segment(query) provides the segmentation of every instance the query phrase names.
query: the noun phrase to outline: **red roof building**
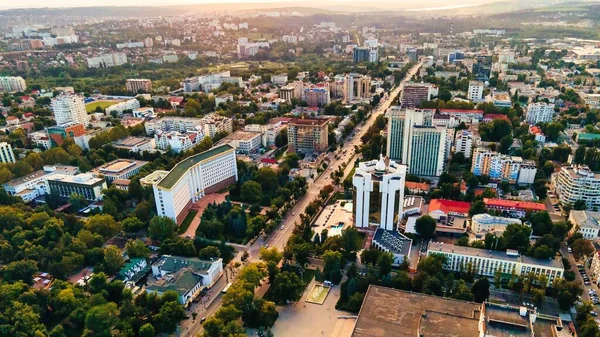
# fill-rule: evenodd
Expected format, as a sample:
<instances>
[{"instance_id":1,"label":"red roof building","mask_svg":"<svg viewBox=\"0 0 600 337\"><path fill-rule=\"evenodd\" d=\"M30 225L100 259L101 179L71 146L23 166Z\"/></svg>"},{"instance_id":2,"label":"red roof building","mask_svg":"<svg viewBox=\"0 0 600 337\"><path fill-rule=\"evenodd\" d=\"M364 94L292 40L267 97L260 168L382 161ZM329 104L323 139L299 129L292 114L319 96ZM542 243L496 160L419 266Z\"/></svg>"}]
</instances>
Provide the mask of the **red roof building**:
<instances>
[{"instance_id":1,"label":"red roof building","mask_svg":"<svg viewBox=\"0 0 600 337\"><path fill-rule=\"evenodd\" d=\"M470 207L472 203L466 202L458 201L442 199L431 199L428 210L430 216L436 219L444 219L449 216L453 216L468 217Z\"/></svg>"},{"instance_id":2,"label":"red roof building","mask_svg":"<svg viewBox=\"0 0 600 337\"><path fill-rule=\"evenodd\" d=\"M515 213L515 214L520 216L524 216L526 212L533 212L546 211L546 206L542 203L509 200L484 198L483 200L487 208L490 209Z\"/></svg>"},{"instance_id":3,"label":"red roof building","mask_svg":"<svg viewBox=\"0 0 600 337\"><path fill-rule=\"evenodd\" d=\"M411 193L428 193L430 189L430 185L427 183L409 182L405 182L405 186L409 191Z\"/></svg>"},{"instance_id":4,"label":"red roof building","mask_svg":"<svg viewBox=\"0 0 600 337\"><path fill-rule=\"evenodd\" d=\"M502 119L507 121L510 122L509 118L505 115L501 114L485 114L483 118L483 122L489 122L495 119Z\"/></svg>"}]
</instances>

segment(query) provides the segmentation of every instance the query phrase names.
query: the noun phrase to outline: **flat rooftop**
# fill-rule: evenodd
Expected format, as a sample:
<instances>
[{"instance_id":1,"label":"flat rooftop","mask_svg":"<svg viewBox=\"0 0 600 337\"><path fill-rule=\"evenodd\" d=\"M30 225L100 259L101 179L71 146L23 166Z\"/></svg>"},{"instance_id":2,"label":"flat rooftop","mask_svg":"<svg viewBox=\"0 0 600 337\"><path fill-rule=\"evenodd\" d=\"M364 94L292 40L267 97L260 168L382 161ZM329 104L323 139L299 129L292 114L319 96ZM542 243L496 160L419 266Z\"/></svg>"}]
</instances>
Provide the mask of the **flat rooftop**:
<instances>
[{"instance_id":1,"label":"flat rooftop","mask_svg":"<svg viewBox=\"0 0 600 337\"><path fill-rule=\"evenodd\" d=\"M258 136L261 136L261 133L255 132L245 131L239 130L225 137L224 137L222 141L229 141L238 140L247 141L252 139Z\"/></svg>"},{"instance_id":2,"label":"flat rooftop","mask_svg":"<svg viewBox=\"0 0 600 337\"><path fill-rule=\"evenodd\" d=\"M323 118L323 119L310 118L306 118L302 119L298 118L296 119L292 119L289 123L289 125L310 126L322 126L328 123L328 119Z\"/></svg>"},{"instance_id":3,"label":"flat rooftop","mask_svg":"<svg viewBox=\"0 0 600 337\"><path fill-rule=\"evenodd\" d=\"M426 249L434 253L438 252L458 254L470 256L477 256L515 262L519 262L536 265L557 268L564 268L561 259L541 259L515 254L508 255L506 251L498 251L474 248L470 247L457 246L450 244L441 244L431 241Z\"/></svg>"},{"instance_id":4,"label":"flat rooftop","mask_svg":"<svg viewBox=\"0 0 600 337\"><path fill-rule=\"evenodd\" d=\"M235 151L233 147L228 144L218 146L214 147L206 151L189 157L180 162L173 167L158 183L158 187L165 189L169 189L172 188L185 172L193 166L203 161L211 158L218 155L225 153L229 151Z\"/></svg>"},{"instance_id":5,"label":"flat rooftop","mask_svg":"<svg viewBox=\"0 0 600 337\"><path fill-rule=\"evenodd\" d=\"M122 139L115 142L114 144L115 146L130 147L134 147L132 146L143 144L151 141L151 139L150 138L138 137L128 137L123 139Z\"/></svg>"},{"instance_id":6,"label":"flat rooftop","mask_svg":"<svg viewBox=\"0 0 600 337\"><path fill-rule=\"evenodd\" d=\"M410 337L421 336L444 337L471 337L480 335L478 328L481 304L404 291L378 286L371 285L366 294L353 332L352 337Z\"/></svg>"},{"instance_id":7,"label":"flat rooftop","mask_svg":"<svg viewBox=\"0 0 600 337\"><path fill-rule=\"evenodd\" d=\"M96 173L107 174L116 174L121 173L125 171L130 171L141 167L147 164L149 162L144 161L125 159L118 159L111 162L105 164L93 170L95 174Z\"/></svg>"}]
</instances>

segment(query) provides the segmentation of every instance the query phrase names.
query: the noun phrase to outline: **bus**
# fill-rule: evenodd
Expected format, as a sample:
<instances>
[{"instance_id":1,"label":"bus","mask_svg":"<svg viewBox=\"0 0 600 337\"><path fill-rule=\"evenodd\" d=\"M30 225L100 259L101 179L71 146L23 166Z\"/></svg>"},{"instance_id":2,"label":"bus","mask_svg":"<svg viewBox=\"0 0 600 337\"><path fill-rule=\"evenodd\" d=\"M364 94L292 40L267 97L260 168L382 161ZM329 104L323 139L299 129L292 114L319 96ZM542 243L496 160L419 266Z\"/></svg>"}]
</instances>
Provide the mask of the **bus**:
<instances>
[{"instance_id":1,"label":"bus","mask_svg":"<svg viewBox=\"0 0 600 337\"><path fill-rule=\"evenodd\" d=\"M228 284L223 288L222 293L225 294L228 290L232 284L232 282L228 282L230 283L226 283Z\"/></svg>"}]
</instances>

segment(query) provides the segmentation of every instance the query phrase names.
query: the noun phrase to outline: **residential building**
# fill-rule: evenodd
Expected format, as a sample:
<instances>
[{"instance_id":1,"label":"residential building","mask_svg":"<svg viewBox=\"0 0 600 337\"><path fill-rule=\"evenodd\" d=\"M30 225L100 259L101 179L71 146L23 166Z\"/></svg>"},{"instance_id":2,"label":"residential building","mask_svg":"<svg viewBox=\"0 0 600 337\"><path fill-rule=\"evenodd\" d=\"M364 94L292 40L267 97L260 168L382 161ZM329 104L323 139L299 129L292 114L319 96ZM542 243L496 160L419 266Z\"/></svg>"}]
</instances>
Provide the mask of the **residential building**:
<instances>
[{"instance_id":1,"label":"residential building","mask_svg":"<svg viewBox=\"0 0 600 337\"><path fill-rule=\"evenodd\" d=\"M456 133L455 148L455 153L462 153L465 158L471 158L472 151L474 139L473 141L473 132L466 130L461 130Z\"/></svg>"},{"instance_id":2,"label":"residential building","mask_svg":"<svg viewBox=\"0 0 600 337\"><path fill-rule=\"evenodd\" d=\"M431 187L430 184L423 182L424 183L411 182L407 181L406 183L405 181L405 188L412 194L420 194L427 193L429 192Z\"/></svg>"},{"instance_id":3,"label":"residential building","mask_svg":"<svg viewBox=\"0 0 600 337\"><path fill-rule=\"evenodd\" d=\"M242 154L248 154L256 152L260 147L262 143L262 134L259 132L255 132L243 131L239 130L231 134L220 140L217 144L228 144L235 148L237 153Z\"/></svg>"},{"instance_id":4,"label":"residential building","mask_svg":"<svg viewBox=\"0 0 600 337\"><path fill-rule=\"evenodd\" d=\"M7 163L15 163L16 161L12 148L10 144L6 142L0 142L0 162Z\"/></svg>"},{"instance_id":5,"label":"residential building","mask_svg":"<svg viewBox=\"0 0 600 337\"><path fill-rule=\"evenodd\" d=\"M491 76L492 56L477 56L473 64L471 69L472 71L473 77L476 81L480 81L484 82L489 80Z\"/></svg>"},{"instance_id":6,"label":"residential building","mask_svg":"<svg viewBox=\"0 0 600 337\"><path fill-rule=\"evenodd\" d=\"M455 61L464 59L464 52L460 51L456 50L458 51L451 52L448 54L447 61L448 63L452 63Z\"/></svg>"},{"instance_id":7,"label":"residential building","mask_svg":"<svg viewBox=\"0 0 600 337\"><path fill-rule=\"evenodd\" d=\"M232 122L231 118L219 116L215 114L211 114L201 118L179 117L166 117L149 121L145 123L145 130L148 135L151 135L158 131L163 131L167 132L172 131L184 132L197 131L202 131L203 134L213 138L217 132L226 133L232 133Z\"/></svg>"},{"instance_id":8,"label":"residential building","mask_svg":"<svg viewBox=\"0 0 600 337\"><path fill-rule=\"evenodd\" d=\"M540 127L535 125L531 125L529 128L529 133L533 135L534 135L535 139L538 143L545 143L546 139L546 137L543 133L541 128Z\"/></svg>"},{"instance_id":9,"label":"residential building","mask_svg":"<svg viewBox=\"0 0 600 337\"><path fill-rule=\"evenodd\" d=\"M283 74L272 75L271 78L271 83L278 86L282 86L286 84L287 84L288 79L288 75L285 73L281 73Z\"/></svg>"},{"instance_id":10,"label":"residential building","mask_svg":"<svg viewBox=\"0 0 600 337\"><path fill-rule=\"evenodd\" d=\"M284 86L279 89L279 98L286 100L287 102L291 102L293 97L294 99L295 97L295 87L291 86Z\"/></svg>"},{"instance_id":11,"label":"residential building","mask_svg":"<svg viewBox=\"0 0 600 337\"><path fill-rule=\"evenodd\" d=\"M487 209L498 211L503 213L514 217L521 218L525 216L529 212L537 212L546 211L546 206L542 203L519 201L502 199L498 199L484 198L483 200L485 205Z\"/></svg>"},{"instance_id":12,"label":"residential building","mask_svg":"<svg viewBox=\"0 0 600 337\"><path fill-rule=\"evenodd\" d=\"M135 137L131 136L120 140L115 141L112 145L114 148L124 150L135 153L153 152L155 148L154 139L150 138L140 137Z\"/></svg>"},{"instance_id":13,"label":"residential building","mask_svg":"<svg viewBox=\"0 0 600 337\"><path fill-rule=\"evenodd\" d=\"M504 155L482 147L478 147L473 151L471 172L477 176L488 175L493 181L506 181L510 183L530 184L535 177L537 170L534 163L530 161L525 161L520 157Z\"/></svg>"},{"instance_id":14,"label":"residential building","mask_svg":"<svg viewBox=\"0 0 600 337\"><path fill-rule=\"evenodd\" d=\"M521 255L516 250L498 251L468 247L456 246L455 245L432 241L428 244L427 251L428 256L439 254L447 258L443 266L445 270L457 272L464 271L469 264L474 275L493 277L497 271L509 275L514 271L517 276L525 275L531 272L537 275L541 274L546 275L548 284L551 285L555 279L559 279L563 277L564 273L564 267L560 258L542 259Z\"/></svg>"},{"instance_id":15,"label":"residential building","mask_svg":"<svg viewBox=\"0 0 600 337\"><path fill-rule=\"evenodd\" d=\"M16 77L10 76L0 76L0 92L10 93L15 92L20 92L25 91L26 87L26 83L24 79L20 76Z\"/></svg>"},{"instance_id":16,"label":"residential building","mask_svg":"<svg viewBox=\"0 0 600 337\"><path fill-rule=\"evenodd\" d=\"M382 228L377 228L372 240L372 247L384 252L392 253L393 257L392 266L400 266L405 260L410 258L411 247L412 245L412 240L396 230L386 230Z\"/></svg>"},{"instance_id":17,"label":"residential building","mask_svg":"<svg viewBox=\"0 0 600 337\"><path fill-rule=\"evenodd\" d=\"M447 219L451 216L464 218L468 217L471 204L468 202L450 200L442 199L431 199L428 210L428 215L437 220L443 221Z\"/></svg>"},{"instance_id":18,"label":"residential building","mask_svg":"<svg viewBox=\"0 0 600 337\"><path fill-rule=\"evenodd\" d=\"M355 226L358 228L367 228L372 224L388 231L396 231L398 224L402 218L404 195L404 186L407 169L405 165L400 165L386 158L380 157L380 159L366 162L361 162L355 171L352 181L355 191L353 204L355 217Z\"/></svg>"},{"instance_id":19,"label":"residential building","mask_svg":"<svg viewBox=\"0 0 600 337\"><path fill-rule=\"evenodd\" d=\"M477 102L483 100L484 84L483 82L475 81L470 81L469 83L468 94L467 98L471 101Z\"/></svg>"},{"instance_id":20,"label":"residential building","mask_svg":"<svg viewBox=\"0 0 600 337\"><path fill-rule=\"evenodd\" d=\"M236 182L237 178L237 167L235 149L231 146L227 144L214 147L207 151L189 157L178 163L160 179L153 183L155 201L158 215L169 217L179 223L185 218L192 204L196 202L209 193L216 192Z\"/></svg>"},{"instance_id":21,"label":"residential building","mask_svg":"<svg viewBox=\"0 0 600 337\"><path fill-rule=\"evenodd\" d=\"M407 82L409 83L405 83L404 87L401 93L400 102L400 106L403 108L419 108L422 101L430 101L432 96L433 84L423 83Z\"/></svg>"},{"instance_id":22,"label":"residential building","mask_svg":"<svg viewBox=\"0 0 600 337\"><path fill-rule=\"evenodd\" d=\"M67 139L72 139L76 137L80 136L86 133L86 129L84 124L72 123L67 123L63 124L49 127L46 130L48 136L51 142L51 147L62 146L63 142Z\"/></svg>"},{"instance_id":23,"label":"residential building","mask_svg":"<svg viewBox=\"0 0 600 337\"><path fill-rule=\"evenodd\" d=\"M484 213L474 215L471 219L471 230L478 238L485 237L486 234L490 233L499 236L503 233L507 226L511 224L522 224L521 219L510 218L494 216Z\"/></svg>"},{"instance_id":24,"label":"residential building","mask_svg":"<svg viewBox=\"0 0 600 337\"><path fill-rule=\"evenodd\" d=\"M105 54L101 54L97 56L93 57L87 57L87 63L89 68L103 68L115 66L119 66L127 63L127 57L125 53L121 52L114 52L116 53Z\"/></svg>"},{"instance_id":25,"label":"residential building","mask_svg":"<svg viewBox=\"0 0 600 337\"><path fill-rule=\"evenodd\" d=\"M288 124L288 152L300 152L306 154L326 152L328 145L328 123L327 119L308 119L310 118L300 119L296 118L291 120Z\"/></svg>"},{"instance_id":26,"label":"residential building","mask_svg":"<svg viewBox=\"0 0 600 337\"><path fill-rule=\"evenodd\" d=\"M378 55L378 48L375 44L374 46L362 47L354 47L353 52L353 59L354 63L369 62L376 62L379 60Z\"/></svg>"},{"instance_id":27,"label":"residential building","mask_svg":"<svg viewBox=\"0 0 600 337\"><path fill-rule=\"evenodd\" d=\"M145 118L151 119L156 117L155 112L153 107L141 107L137 109L133 109L132 114L133 118L138 118L147 119Z\"/></svg>"},{"instance_id":28,"label":"residential building","mask_svg":"<svg viewBox=\"0 0 600 337\"><path fill-rule=\"evenodd\" d=\"M232 102L233 100L233 95L229 94L223 94L215 97L215 106L218 107L221 103L225 104L228 102Z\"/></svg>"},{"instance_id":29,"label":"residential building","mask_svg":"<svg viewBox=\"0 0 600 337\"><path fill-rule=\"evenodd\" d=\"M111 186L113 186L120 190L127 191L129 190L129 186L131 182L131 180L127 179L116 179L112 181Z\"/></svg>"},{"instance_id":30,"label":"residential building","mask_svg":"<svg viewBox=\"0 0 600 337\"><path fill-rule=\"evenodd\" d=\"M195 258L167 255L163 255L157 261L152 264L151 268L153 277L146 288L146 292L153 293L161 295L168 291L174 290L178 295L178 302L185 307L189 306L195 298L199 296L201 292L204 288L210 288L218 279L223 272L223 262L221 258L216 258L212 260L202 260Z\"/></svg>"},{"instance_id":31,"label":"residential building","mask_svg":"<svg viewBox=\"0 0 600 337\"><path fill-rule=\"evenodd\" d=\"M79 172L79 168L74 166L59 165L53 166L48 165L43 167L43 170L36 171L25 176L9 181L2 186L9 195L20 197L24 202L29 202L40 196L47 194L49 191L47 180L56 174L65 175L74 175Z\"/></svg>"},{"instance_id":32,"label":"residential building","mask_svg":"<svg viewBox=\"0 0 600 337\"><path fill-rule=\"evenodd\" d=\"M203 140L207 136L202 131L190 130L184 133L181 133L177 131L158 131L154 133L154 139L156 148L163 151L169 151L176 153L184 152L193 148L197 144Z\"/></svg>"},{"instance_id":33,"label":"residential building","mask_svg":"<svg viewBox=\"0 0 600 337\"><path fill-rule=\"evenodd\" d=\"M127 79L126 82L126 89L130 92L136 94L141 92L145 93L153 91L152 90L152 81L149 79Z\"/></svg>"},{"instance_id":34,"label":"residential building","mask_svg":"<svg viewBox=\"0 0 600 337\"><path fill-rule=\"evenodd\" d=\"M305 88L302 93L302 101L306 102L309 107L322 107L330 103L330 95L329 88L318 87L316 86L310 86L312 87Z\"/></svg>"},{"instance_id":35,"label":"residential building","mask_svg":"<svg viewBox=\"0 0 600 337\"><path fill-rule=\"evenodd\" d=\"M461 124L459 123L464 123L467 125L474 124L478 124L483 118L483 110L476 110L454 109L440 109L438 114L433 117L436 118L438 116L447 117L448 121L444 126L451 128L455 128ZM437 125L435 121L431 124Z\"/></svg>"},{"instance_id":36,"label":"residential building","mask_svg":"<svg viewBox=\"0 0 600 337\"><path fill-rule=\"evenodd\" d=\"M370 92L371 86L371 79L369 76L363 75L356 73L351 73L345 75L343 79L343 93L344 101L349 102L369 98L371 94Z\"/></svg>"},{"instance_id":37,"label":"residential building","mask_svg":"<svg viewBox=\"0 0 600 337\"><path fill-rule=\"evenodd\" d=\"M382 286L370 285L365 295L352 332L351 337L399 337L428 336L443 337L481 337L485 336L508 337L556 336L565 337L571 334L567 322L563 322L559 317L547 315L538 315L535 308L517 305L497 304L485 301L481 303L458 300L447 297L440 297L417 292L399 290Z\"/></svg>"},{"instance_id":38,"label":"residential building","mask_svg":"<svg viewBox=\"0 0 600 337\"><path fill-rule=\"evenodd\" d=\"M196 77L192 77L184 80L183 84L183 88L185 92L189 92L203 90L206 94L218 88L224 83L229 83L237 85L239 87L243 87L243 81L241 77L232 77L229 70L222 72L208 75L204 75Z\"/></svg>"},{"instance_id":39,"label":"residential building","mask_svg":"<svg viewBox=\"0 0 600 337\"><path fill-rule=\"evenodd\" d=\"M569 214L569 221L573 226L570 233L571 235L577 232L581 233L585 239L594 240L600 238L600 212L584 210L571 210Z\"/></svg>"},{"instance_id":40,"label":"residential building","mask_svg":"<svg viewBox=\"0 0 600 337\"><path fill-rule=\"evenodd\" d=\"M592 260L590 268L589 267L590 272L593 282L597 284L600 283L600 251L596 250L592 255Z\"/></svg>"},{"instance_id":41,"label":"residential building","mask_svg":"<svg viewBox=\"0 0 600 337\"><path fill-rule=\"evenodd\" d=\"M127 179L140 172L140 168L148 163L147 161L143 161L130 159L117 159L102 165L96 168L91 171L94 176L100 176L104 177L107 181L111 182L116 179Z\"/></svg>"},{"instance_id":42,"label":"residential building","mask_svg":"<svg viewBox=\"0 0 600 337\"><path fill-rule=\"evenodd\" d=\"M114 112L118 115L122 115L126 110L130 110L132 111L140 108L140 104L138 100L134 98L132 98L112 105L108 107L104 110L106 115L110 115Z\"/></svg>"},{"instance_id":43,"label":"residential building","mask_svg":"<svg viewBox=\"0 0 600 337\"><path fill-rule=\"evenodd\" d=\"M86 127L90 122L90 118L87 113L83 97L78 95L63 93L52 99L51 104L52 109L57 125L60 125L68 123L82 124Z\"/></svg>"},{"instance_id":44,"label":"residential building","mask_svg":"<svg viewBox=\"0 0 600 337\"><path fill-rule=\"evenodd\" d=\"M107 185L104 178L95 177L91 174L85 174L72 175L68 175L56 174L51 176L47 180L49 191L56 191L62 198L69 198L72 194L76 194L82 196L88 201L101 201L103 196L102 191L106 189Z\"/></svg>"},{"instance_id":45,"label":"residential building","mask_svg":"<svg viewBox=\"0 0 600 337\"><path fill-rule=\"evenodd\" d=\"M571 165L561 167L560 172L552 174L552 184L560 202L564 205L572 206L579 200L584 201L589 210L600 207L600 174L592 172L587 166Z\"/></svg>"},{"instance_id":46,"label":"residential building","mask_svg":"<svg viewBox=\"0 0 600 337\"><path fill-rule=\"evenodd\" d=\"M130 258L128 262L120 269L116 277L116 279L123 281L127 287L132 288L152 269L145 258Z\"/></svg>"},{"instance_id":47,"label":"residential building","mask_svg":"<svg viewBox=\"0 0 600 337\"><path fill-rule=\"evenodd\" d=\"M536 103L530 103L527 107L526 120L530 125L534 125L538 123L547 122L552 121L555 112L554 109L554 105L542 102L538 102Z\"/></svg>"}]
</instances>

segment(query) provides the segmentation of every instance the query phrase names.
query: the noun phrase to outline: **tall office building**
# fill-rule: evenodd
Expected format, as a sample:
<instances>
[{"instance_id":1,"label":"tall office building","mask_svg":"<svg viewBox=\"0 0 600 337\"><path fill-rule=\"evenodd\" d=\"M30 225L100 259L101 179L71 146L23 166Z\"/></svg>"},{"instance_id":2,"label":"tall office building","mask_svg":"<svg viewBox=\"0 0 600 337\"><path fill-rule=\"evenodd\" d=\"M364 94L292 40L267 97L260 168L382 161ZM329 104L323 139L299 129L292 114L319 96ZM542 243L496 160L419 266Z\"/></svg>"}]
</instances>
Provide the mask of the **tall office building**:
<instances>
[{"instance_id":1,"label":"tall office building","mask_svg":"<svg viewBox=\"0 0 600 337\"><path fill-rule=\"evenodd\" d=\"M391 109L389 112L389 127L387 141L387 155L393 160L408 166L408 172L411 174L427 176L439 176L443 172L444 162L446 157L447 137L447 128L440 126L431 126L431 120L433 112L428 110L414 109Z\"/></svg>"},{"instance_id":2,"label":"tall office building","mask_svg":"<svg viewBox=\"0 0 600 337\"><path fill-rule=\"evenodd\" d=\"M431 99L431 95L432 85L427 83L418 83L410 82L405 84L401 94L400 100L400 104L402 108L418 108L422 101L428 101Z\"/></svg>"},{"instance_id":3,"label":"tall office building","mask_svg":"<svg viewBox=\"0 0 600 337\"><path fill-rule=\"evenodd\" d=\"M57 125L61 125L67 123L71 123L82 124L86 126L90 123L90 118L87 113L83 97L78 95L64 93L54 98L53 98L51 103L53 112Z\"/></svg>"},{"instance_id":4,"label":"tall office building","mask_svg":"<svg viewBox=\"0 0 600 337\"><path fill-rule=\"evenodd\" d=\"M355 47L353 50L353 61L354 63L367 62L369 59L369 48L363 47Z\"/></svg>"},{"instance_id":5,"label":"tall office building","mask_svg":"<svg viewBox=\"0 0 600 337\"><path fill-rule=\"evenodd\" d=\"M481 56L477 56L472 66L472 70L473 78L478 81L488 81L491 76L492 56Z\"/></svg>"},{"instance_id":6,"label":"tall office building","mask_svg":"<svg viewBox=\"0 0 600 337\"><path fill-rule=\"evenodd\" d=\"M236 182L237 178L237 169L235 149L231 145L225 144L187 158L175 165L169 172L163 171L156 171L150 175L158 177L154 179L148 179L152 181L157 212L158 216L167 216L179 223L184 219L193 203L198 201L207 194L216 192Z\"/></svg>"},{"instance_id":7,"label":"tall office building","mask_svg":"<svg viewBox=\"0 0 600 337\"><path fill-rule=\"evenodd\" d=\"M305 154L320 153L325 151L328 146L328 123L327 119L293 119L288 124L288 152L300 152Z\"/></svg>"},{"instance_id":8,"label":"tall office building","mask_svg":"<svg viewBox=\"0 0 600 337\"><path fill-rule=\"evenodd\" d=\"M4 163L14 163L16 162L14 154L11 145L6 142L1 142L0 145L0 161Z\"/></svg>"},{"instance_id":9,"label":"tall office building","mask_svg":"<svg viewBox=\"0 0 600 337\"><path fill-rule=\"evenodd\" d=\"M471 101L479 101L483 99L484 84L483 82L475 81L471 81L469 82L468 95L468 99Z\"/></svg>"},{"instance_id":10,"label":"tall office building","mask_svg":"<svg viewBox=\"0 0 600 337\"><path fill-rule=\"evenodd\" d=\"M369 76L363 75L356 73L345 74L343 86L344 100L347 102L368 98L371 94L370 92L371 86L371 79Z\"/></svg>"},{"instance_id":11,"label":"tall office building","mask_svg":"<svg viewBox=\"0 0 600 337\"><path fill-rule=\"evenodd\" d=\"M1 77L0 78L0 92L5 92L9 93L14 92L20 92L25 90L26 89L26 85L25 81L22 77L18 76L19 77L7 76L3 76Z\"/></svg>"},{"instance_id":12,"label":"tall office building","mask_svg":"<svg viewBox=\"0 0 600 337\"><path fill-rule=\"evenodd\" d=\"M374 160L366 162L361 162L356 170L352 180L355 190L353 206L354 206L355 224L357 228L368 228L371 223L378 225L378 227L387 230L397 230L397 226L402 218L403 208L406 171L406 166L398 164L382 157L378 160Z\"/></svg>"},{"instance_id":13,"label":"tall office building","mask_svg":"<svg viewBox=\"0 0 600 337\"><path fill-rule=\"evenodd\" d=\"M140 92L148 92L152 91L152 83L150 79L127 79L126 84L126 89L130 92L136 94Z\"/></svg>"},{"instance_id":14,"label":"tall office building","mask_svg":"<svg viewBox=\"0 0 600 337\"><path fill-rule=\"evenodd\" d=\"M548 122L552 121L555 112L554 109L554 105L542 102L535 103L530 103L527 107L526 121L531 125L534 125L538 123L544 122Z\"/></svg>"}]
</instances>

